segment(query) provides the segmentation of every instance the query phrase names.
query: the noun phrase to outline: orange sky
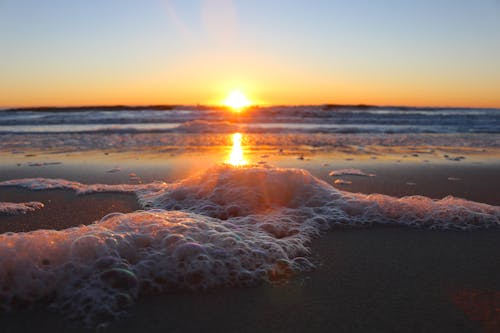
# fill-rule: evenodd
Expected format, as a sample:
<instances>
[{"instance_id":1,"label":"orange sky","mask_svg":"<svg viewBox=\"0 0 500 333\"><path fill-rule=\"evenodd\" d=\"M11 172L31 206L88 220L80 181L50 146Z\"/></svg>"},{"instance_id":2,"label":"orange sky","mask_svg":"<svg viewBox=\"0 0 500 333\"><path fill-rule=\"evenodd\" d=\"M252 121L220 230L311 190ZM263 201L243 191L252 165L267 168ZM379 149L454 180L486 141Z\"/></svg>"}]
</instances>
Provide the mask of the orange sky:
<instances>
[{"instance_id":1,"label":"orange sky","mask_svg":"<svg viewBox=\"0 0 500 333\"><path fill-rule=\"evenodd\" d=\"M225 0L192 2L172 1L153 1L147 4L126 1L119 7L92 0L82 4L63 4L49 1L43 6L36 2L8 2L0 5L0 107L41 106L180 104L220 104L234 88L242 91L256 104L366 104L391 105L500 107L500 6L487 1L459 5L452 1L444 1L437 6L426 0L418 4L390 5L384 1L377 7L367 0L360 0L357 5L348 5L339 1L318 1L311 5L298 1L290 1L286 7L279 1L269 3ZM427 5L435 6L432 12L428 11Z\"/></svg>"}]
</instances>

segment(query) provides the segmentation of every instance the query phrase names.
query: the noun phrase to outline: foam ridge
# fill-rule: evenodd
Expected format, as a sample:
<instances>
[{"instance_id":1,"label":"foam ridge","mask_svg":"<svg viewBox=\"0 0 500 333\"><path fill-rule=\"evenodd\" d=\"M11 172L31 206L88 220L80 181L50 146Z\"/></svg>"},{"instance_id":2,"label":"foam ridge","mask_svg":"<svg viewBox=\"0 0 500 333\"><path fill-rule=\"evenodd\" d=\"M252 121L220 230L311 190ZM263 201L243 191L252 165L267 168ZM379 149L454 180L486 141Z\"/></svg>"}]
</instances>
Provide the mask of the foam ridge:
<instances>
[{"instance_id":1,"label":"foam ridge","mask_svg":"<svg viewBox=\"0 0 500 333\"><path fill-rule=\"evenodd\" d=\"M31 202L12 203L10 202L0 202L0 215L14 215L25 214L28 212L30 212L44 208L44 204L40 202L33 201Z\"/></svg>"},{"instance_id":2,"label":"foam ridge","mask_svg":"<svg viewBox=\"0 0 500 333\"><path fill-rule=\"evenodd\" d=\"M287 278L294 274L312 269L313 265L308 258L310 240L331 228L367 226L378 224L401 225L426 228L467 230L500 227L500 208L452 197L436 200L420 196L397 198L379 194L365 195L340 191L304 170L254 166L236 167L220 165L175 183L156 183L144 185L89 185L63 180L38 178L3 181L0 186L20 186L37 190L59 188L70 189L82 194L106 191L134 192L145 210L126 214L112 213L89 225L60 230L39 230L26 233L5 233L0 235L0 308L9 310L43 301L49 302L52 308L90 326L109 321L122 315L142 294L182 290L197 290L233 286L251 286Z\"/></svg>"}]
</instances>

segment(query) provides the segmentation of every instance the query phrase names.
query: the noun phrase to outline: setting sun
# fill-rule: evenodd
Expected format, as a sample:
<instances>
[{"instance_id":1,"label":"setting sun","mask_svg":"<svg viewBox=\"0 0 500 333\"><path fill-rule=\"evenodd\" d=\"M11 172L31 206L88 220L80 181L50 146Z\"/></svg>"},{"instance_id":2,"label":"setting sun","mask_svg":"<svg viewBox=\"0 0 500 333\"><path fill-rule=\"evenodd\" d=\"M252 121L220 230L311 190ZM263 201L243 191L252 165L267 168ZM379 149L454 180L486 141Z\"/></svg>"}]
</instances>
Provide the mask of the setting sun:
<instances>
[{"instance_id":1,"label":"setting sun","mask_svg":"<svg viewBox=\"0 0 500 333\"><path fill-rule=\"evenodd\" d=\"M229 94L229 96L225 99L224 104L225 106L229 107L235 111L239 111L238 112L242 109L251 105L251 103L249 100L242 92L238 91L234 91Z\"/></svg>"}]
</instances>

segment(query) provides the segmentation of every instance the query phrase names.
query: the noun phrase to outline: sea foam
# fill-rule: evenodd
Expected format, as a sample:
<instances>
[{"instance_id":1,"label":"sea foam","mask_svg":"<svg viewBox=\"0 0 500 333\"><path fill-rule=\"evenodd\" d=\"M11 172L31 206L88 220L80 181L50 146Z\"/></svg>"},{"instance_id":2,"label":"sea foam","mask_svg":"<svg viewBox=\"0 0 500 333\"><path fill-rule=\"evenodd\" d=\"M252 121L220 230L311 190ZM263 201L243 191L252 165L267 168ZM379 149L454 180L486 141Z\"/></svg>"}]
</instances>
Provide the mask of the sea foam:
<instances>
[{"instance_id":1,"label":"sea foam","mask_svg":"<svg viewBox=\"0 0 500 333\"><path fill-rule=\"evenodd\" d=\"M358 169L349 168L349 169L332 170L329 174L329 176L336 177L347 175L354 176L358 176L373 177L376 175L371 173L366 173Z\"/></svg>"},{"instance_id":2,"label":"sea foam","mask_svg":"<svg viewBox=\"0 0 500 333\"><path fill-rule=\"evenodd\" d=\"M500 208L451 197L435 200L419 196L396 198L379 194L367 195L344 192L300 169L286 169L258 166L235 167L221 164L176 183L156 183L145 185L86 185L75 182L37 178L1 182L0 186L21 186L33 189L67 188L82 194L106 191L135 192L144 210L127 214L113 213L92 224L61 230L41 230L25 233L7 233L0 235L0 307L7 310L47 300L54 309L90 325L106 322L125 313L141 294L185 290L196 290L232 286L252 286L289 277L293 274L311 269L314 265L307 259L309 252L308 245L312 238L331 228L388 224L430 228L467 230L500 226Z\"/></svg>"},{"instance_id":3,"label":"sea foam","mask_svg":"<svg viewBox=\"0 0 500 333\"><path fill-rule=\"evenodd\" d=\"M28 212L34 211L40 209L44 207L44 203L34 201L32 202L13 203L9 202L0 202L0 215L12 215L25 214Z\"/></svg>"},{"instance_id":4,"label":"sea foam","mask_svg":"<svg viewBox=\"0 0 500 333\"><path fill-rule=\"evenodd\" d=\"M86 194L102 192L134 193L147 190L152 191L158 190L167 186L167 184L163 182L155 182L147 184L83 184L78 182L61 179L37 178L24 178L20 179L0 181L0 186L6 187L7 186L13 186L20 187L32 190L46 190L61 189L72 190L79 194Z\"/></svg>"}]
</instances>

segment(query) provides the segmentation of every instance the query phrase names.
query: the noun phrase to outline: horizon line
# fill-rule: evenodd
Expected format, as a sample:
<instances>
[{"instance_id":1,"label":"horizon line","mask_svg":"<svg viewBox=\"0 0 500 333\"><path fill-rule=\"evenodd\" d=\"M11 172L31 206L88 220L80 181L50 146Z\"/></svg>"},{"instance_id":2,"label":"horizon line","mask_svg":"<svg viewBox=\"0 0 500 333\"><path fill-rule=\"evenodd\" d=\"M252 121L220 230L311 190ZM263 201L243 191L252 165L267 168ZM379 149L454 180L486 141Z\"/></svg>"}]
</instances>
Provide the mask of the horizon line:
<instances>
[{"instance_id":1,"label":"horizon line","mask_svg":"<svg viewBox=\"0 0 500 333\"><path fill-rule=\"evenodd\" d=\"M0 111L27 111L60 110L88 110L101 108L102 109L134 109L138 110L145 109L162 109L166 110L183 107L198 108L230 109L230 107L221 104L207 103L186 104L182 103L166 104L121 104L93 104L71 105L49 105L27 106L0 106ZM388 108L411 109L491 109L493 110L500 109L500 106L491 107L477 106L461 106L439 105L428 105L424 106L408 105L386 104L367 104L363 103L357 104L329 103L307 104L271 104L264 103L260 104L252 104L244 109L262 108L283 107L312 107L339 108L343 107L348 108Z\"/></svg>"}]
</instances>

